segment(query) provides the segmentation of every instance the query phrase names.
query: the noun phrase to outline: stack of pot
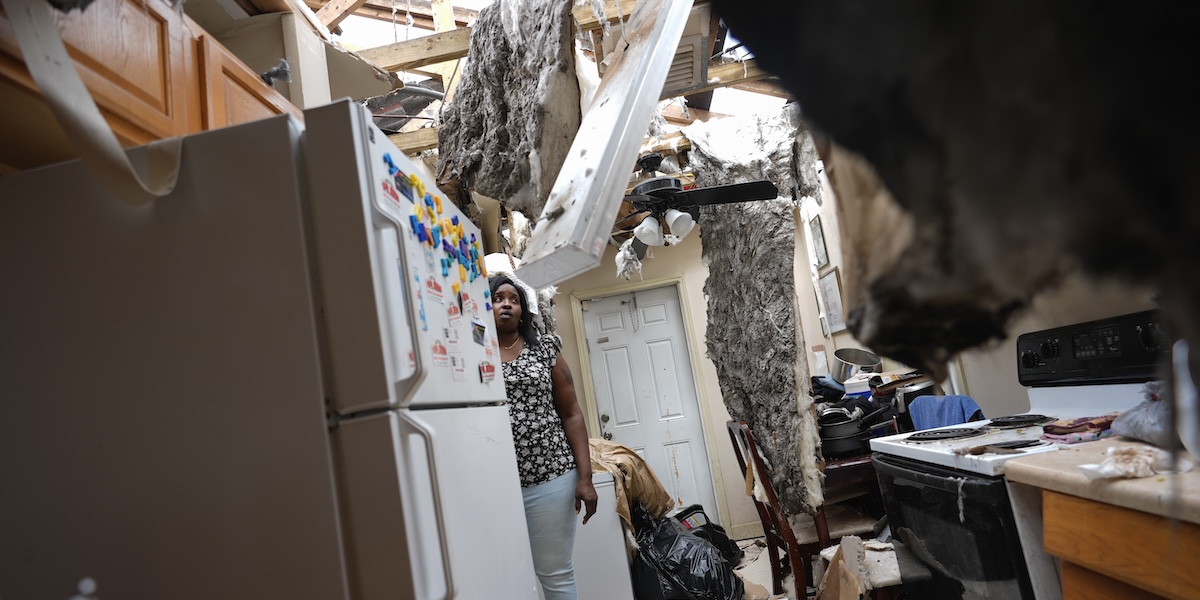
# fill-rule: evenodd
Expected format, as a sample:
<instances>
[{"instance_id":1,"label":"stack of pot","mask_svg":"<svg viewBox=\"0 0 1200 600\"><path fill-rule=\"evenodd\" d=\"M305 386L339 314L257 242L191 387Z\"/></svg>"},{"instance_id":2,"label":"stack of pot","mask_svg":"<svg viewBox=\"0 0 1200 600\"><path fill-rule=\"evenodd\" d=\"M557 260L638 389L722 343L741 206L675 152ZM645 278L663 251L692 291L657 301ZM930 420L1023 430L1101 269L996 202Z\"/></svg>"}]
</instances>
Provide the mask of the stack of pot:
<instances>
[{"instance_id":1,"label":"stack of pot","mask_svg":"<svg viewBox=\"0 0 1200 600\"><path fill-rule=\"evenodd\" d=\"M881 407L864 416L862 409L853 410L844 406L834 406L824 409L818 417L818 421L823 451L827 456L840 456L860 454L867 452L869 448L868 441L875 431L891 425L890 418L879 419L889 407ZM844 385L847 379L864 372L880 372L882 362L878 355L862 349L847 348L836 350L830 376L839 383Z\"/></svg>"}]
</instances>

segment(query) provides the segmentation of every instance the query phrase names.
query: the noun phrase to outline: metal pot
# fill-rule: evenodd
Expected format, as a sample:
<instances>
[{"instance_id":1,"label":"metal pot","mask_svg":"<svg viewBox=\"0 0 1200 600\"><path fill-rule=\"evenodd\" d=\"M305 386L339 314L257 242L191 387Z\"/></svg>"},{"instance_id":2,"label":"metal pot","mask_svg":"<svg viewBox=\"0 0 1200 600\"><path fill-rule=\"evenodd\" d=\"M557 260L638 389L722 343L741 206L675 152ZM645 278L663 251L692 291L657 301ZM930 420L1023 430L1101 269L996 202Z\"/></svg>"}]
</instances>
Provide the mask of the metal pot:
<instances>
[{"instance_id":1,"label":"metal pot","mask_svg":"<svg viewBox=\"0 0 1200 600\"><path fill-rule=\"evenodd\" d=\"M852 413L844 407L831 407L822 411L818 418L818 422L820 429L820 435L823 439L844 437L858 434L861 430L861 420L852 417Z\"/></svg>"},{"instance_id":2,"label":"metal pot","mask_svg":"<svg viewBox=\"0 0 1200 600\"><path fill-rule=\"evenodd\" d=\"M825 455L830 456L855 455L865 453L869 445L870 431L859 432L852 435L830 438L822 438L822 450Z\"/></svg>"},{"instance_id":3,"label":"metal pot","mask_svg":"<svg viewBox=\"0 0 1200 600\"><path fill-rule=\"evenodd\" d=\"M839 436L825 436L826 429L822 426L822 452L828 456L835 456L865 454L870 451L869 440L875 436L876 430L883 429L892 425L891 419L868 426L864 426L861 420L857 419L848 424L855 427L855 433Z\"/></svg>"},{"instance_id":4,"label":"metal pot","mask_svg":"<svg viewBox=\"0 0 1200 600\"><path fill-rule=\"evenodd\" d=\"M853 348L844 348L835 350L833 364L831 370L831 377L839 383L845 383L846 379L859 372L880 372L882 362L879 356L869 351Z\"/></svg>"}]
</instances>

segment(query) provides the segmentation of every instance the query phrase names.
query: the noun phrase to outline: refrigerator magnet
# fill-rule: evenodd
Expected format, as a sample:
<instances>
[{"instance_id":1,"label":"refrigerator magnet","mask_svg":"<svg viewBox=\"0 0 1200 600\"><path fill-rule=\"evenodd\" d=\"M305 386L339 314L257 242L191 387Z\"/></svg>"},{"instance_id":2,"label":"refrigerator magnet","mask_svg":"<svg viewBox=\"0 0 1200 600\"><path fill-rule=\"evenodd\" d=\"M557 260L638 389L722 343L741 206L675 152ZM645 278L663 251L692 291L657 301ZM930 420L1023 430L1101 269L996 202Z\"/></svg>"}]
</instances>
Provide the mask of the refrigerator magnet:
<instances>
[{"instance_id":1,"label":"refrigerator magnet","mask_svg":"<svg viewBox=\"0 0 1200 600\"><path fill-rule=\"evenodd\" d=\"M426 268L426 272L431 273L435 271L436 262L434 252L426 246L423 252L425 260Z\"/></svg>"},{"instance_id":2,"label":"refrigerator magnet","mask_svg":"<svg viewBox=\"0 0 1200 600\"><path fill-rule=\"evenodd\" d=\"M425 290L429 297L434 301L438 303L443 303L444 297L443 286L432 277L426 278Z\"/></svg>"},{"instance_id":3,"label":"refrigerator magnet","mask_svg":"<svg viewBox=\"0 0 1200 600\"><path fill-rule=\"evenodd\" d=\"M485 360L480 363L479 370L481 382L488 383L494 380L496 369L495 365L490 362Z\"/></svg>"},{"instance_id":4,"label":"refrigerator magnet","mask_svg":"<svg viewBox=\"0 0 1200 600\"><path fill-rule=\"evenodd\" d=\"M457 329L448 327L443 329L446 340L446 345L449 352L453 354L461 353L462 350L460 345L459 332Z\"/></svg>"},{"instance_id":5,"label":"refrigerator magnet","mask_svg":"<svg viewBox=\"0 0 1200 600\"><path fill-rule=\"evenodd\" d=\"M460 356L451 356L452 370L452 378L456 381L467 381L466 360Z\"/></svg>"},{"instance_id":6,"label":"refrigerator magnet","mask_svg":"<svg viewBox=\"0 0 1200 600\"><path fill-rule=\"evenodd\" d=\"M448 348L441 340L435 340L432 349L433 363L435 366L444 367L449 365Z\"/></svg>"},{"instance_id":7,"label":"refrigerator magnet","mask_svg":"<svg viewBox=\"0 0 1200 600\"><path fill-rule=\"evenodd\" d=\"M472 329L472 335L474 342L482 346L486 346L486 326L482 320L477 317L471 321Z\"/></svg>"},{"instance_id":8,"label":"refrigerator magnet","mask_svg":"<svg viewBox=\"0 0 1200 600\"><path fill-rule=\"evenodd\" d=\"M422 329L424 331L428 331L428 323L425 311L424 300L424 295L422 292L421 278L416 273L416 268L413 269L415 285L417 293L417 298Z\"/></svg>"},{"instance_id":9,"label":"refrigerator magnet","mask_svg":"<svg viewBox=\"0 0 1200 600\"><path fill-rule=\"evenodd\" d=\"M448 316L450 327L458 327L461 321L462 313L458 305L454 303L451 303L448 309Z\"/></svg>"}]
</instances>

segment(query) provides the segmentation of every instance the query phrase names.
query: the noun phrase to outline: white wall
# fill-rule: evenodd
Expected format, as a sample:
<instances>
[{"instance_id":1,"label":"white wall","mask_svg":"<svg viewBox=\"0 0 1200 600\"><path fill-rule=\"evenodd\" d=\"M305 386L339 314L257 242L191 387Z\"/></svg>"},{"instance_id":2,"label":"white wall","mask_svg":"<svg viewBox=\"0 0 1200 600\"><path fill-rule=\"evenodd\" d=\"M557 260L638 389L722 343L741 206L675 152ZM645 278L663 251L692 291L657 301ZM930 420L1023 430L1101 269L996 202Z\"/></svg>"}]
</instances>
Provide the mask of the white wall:
<instances>
[{"instance_id":1,"label":"white wall","mask_svg":"<svg viewBox=\"0 0 1200 600\"><path fill-rule=\"evenodd\" d=\"M695 378L718 505L716 510L705 507L710 517L718 518L729 534L736 539L762 535L761 524L752 502L745 494L744 481L731 446L725 424L730 417L723 403L714 365L706 356L707 311L703 288L708 275L707 267L702 263L700 236L694 232L678 246L652 249L653 255L644 261L641 280L635 274L631 282L616 278L614 261L615 249L610 246L605 252L600 267L559 285L557 317L559 332L563 339L563 354L574 374L581 373L581 360L571 301L572 294L585 296L600 289L615 293L621 288L627 291L648 281L677 278L682 281L682 302L685 319L690 315L689 348L698 371ZM589 436L599 435L594 408L590 409L584 395L592 392L584 389L585 382L576 376L581 406L588 419Z\"/></svg>"}]
</instances>

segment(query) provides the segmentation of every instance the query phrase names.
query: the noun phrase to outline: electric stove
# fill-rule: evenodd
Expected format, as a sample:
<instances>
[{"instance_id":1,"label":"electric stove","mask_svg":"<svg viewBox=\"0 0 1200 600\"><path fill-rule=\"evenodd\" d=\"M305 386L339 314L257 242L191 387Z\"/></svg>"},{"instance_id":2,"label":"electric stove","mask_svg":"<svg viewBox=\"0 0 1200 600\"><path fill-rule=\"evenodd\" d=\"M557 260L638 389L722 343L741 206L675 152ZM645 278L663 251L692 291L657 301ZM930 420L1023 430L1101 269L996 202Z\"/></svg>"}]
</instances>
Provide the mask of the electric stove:
<instances>
[{"instance_id":1,"label":"electric stove","mask_svg":"<svg viewBox=\"0 0 1200 600\"><path fill-rule=\"evenodd\" d=\"M969 591L964 597L1033 600L1062 600L1055 562L1042 550L1040 493L1038 489L1005 481L1003 474L1006 461L1036 453L1057 451L1060 445L1042 440L1043 426L1055 420L1099 415L1131 408L1142 401L1141 384L1154 378L1156 365L1169 345L1162 342L1154 313L1139 313L1021 335L1017 342L1018 381L1029 388L1029 413L871 439L873 459L892 530L907 546L919 548L942 569L932 581L905 587L912 597L947 597Z\"/></svg>"}]
</instances>

